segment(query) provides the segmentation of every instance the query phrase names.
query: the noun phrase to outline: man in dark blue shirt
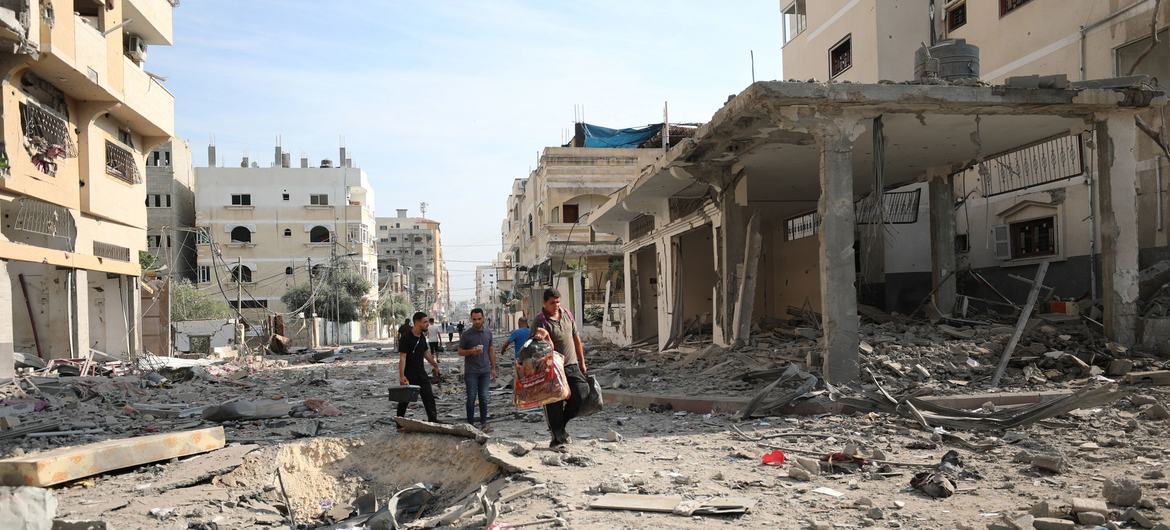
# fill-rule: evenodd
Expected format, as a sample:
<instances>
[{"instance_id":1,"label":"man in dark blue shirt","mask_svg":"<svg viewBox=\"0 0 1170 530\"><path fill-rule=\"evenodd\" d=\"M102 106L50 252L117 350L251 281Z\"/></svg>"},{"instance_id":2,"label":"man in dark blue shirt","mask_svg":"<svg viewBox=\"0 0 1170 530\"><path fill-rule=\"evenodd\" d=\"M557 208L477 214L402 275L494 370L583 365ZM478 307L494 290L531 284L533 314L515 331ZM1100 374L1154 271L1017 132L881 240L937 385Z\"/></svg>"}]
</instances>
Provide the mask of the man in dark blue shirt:
<instances>
[{"instance_id":1,"label":"man in dark blue shirt","mask_svg":"<svg viewBox=\"0 0 1170 530\"><path fill-rule=\"evenodd\" d=\"M467 396L466 409L468 423L474 425L475 404L478 399L481 419L480 428L485 432L491 431L487 424L490 381L496 378L496 357L492 342L492 334L484 325L485 317L482 309L474 308L470 315L473 326L460 333L458 352L465 360L465 379Z\"/></svg>"},{"instance_id":2,"label":"man in dark blue shirt","mask_svg":"<svg viewBox=\"0 0 1170 530\"><path fill-rule=\"evenodd\" d=\"M527 317L520 317L518 321L518 326L509 336L503 345L501 355L505 354L510 346L514 346L515 350L515 359L519 362L520 354L520 350L529 339L531 335L531 330L529 327Z\"/></svg>"}]
</instances>

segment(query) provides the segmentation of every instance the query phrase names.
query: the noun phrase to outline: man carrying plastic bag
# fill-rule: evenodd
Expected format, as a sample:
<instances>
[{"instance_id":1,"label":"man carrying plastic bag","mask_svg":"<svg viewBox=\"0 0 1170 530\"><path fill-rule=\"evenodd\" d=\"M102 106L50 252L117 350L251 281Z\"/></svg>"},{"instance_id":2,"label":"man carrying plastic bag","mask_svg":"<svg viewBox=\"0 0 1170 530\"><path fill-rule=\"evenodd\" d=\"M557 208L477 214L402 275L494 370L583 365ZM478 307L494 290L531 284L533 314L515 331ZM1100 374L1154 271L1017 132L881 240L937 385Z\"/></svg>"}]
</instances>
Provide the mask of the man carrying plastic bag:
<instances>
[{"instance_id":1,"label":"man carrying plastic bag","mask_svg":"<svg viewBox=\"0 0 1170 530\"><path fill-rule=\"evenodd\" d=\"M546 417L552 438L549 447L561 452L572 441L566 430L567 422L579 415L582 401L590 392L589 385L585 375L587 370L584 353L584 348L572 315L569 311L560 307L560 293L554 289L546 289L543 294L543 306L541 311L533 320L533 340L545 340L551 345L553 350L563 355L563 373L570 394L563 400L545 404Z\"/></svg>"}]
</instances>

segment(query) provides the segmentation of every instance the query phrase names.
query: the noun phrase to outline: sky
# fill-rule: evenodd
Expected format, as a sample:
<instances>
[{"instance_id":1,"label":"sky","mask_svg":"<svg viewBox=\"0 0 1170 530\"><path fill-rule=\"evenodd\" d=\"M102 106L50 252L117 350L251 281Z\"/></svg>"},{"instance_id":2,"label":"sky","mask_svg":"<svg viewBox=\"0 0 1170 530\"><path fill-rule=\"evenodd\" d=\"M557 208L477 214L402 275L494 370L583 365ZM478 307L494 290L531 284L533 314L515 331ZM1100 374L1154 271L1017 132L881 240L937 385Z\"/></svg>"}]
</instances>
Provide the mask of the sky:
<instances>
[{"instance_id":1,"label":"sky","mask_svg":"<svg viewBox=\"0 0 1170 530\"><path fill-rule=\"evenodd\" d=\"M661 122L664 102L669 102L671 122L705 122L731 96L751 84L753 51L756 80L780 78L780 14L777 0L640 0L529 1L251 0L189 0L174 9L174 46L150 48L147 69L168 79L166 86L175 95L176 133L190 143L197 166L206 166L206 147L212 137L225 165L235 166L245 153L263 165L270 163L277 134L296 165L302 153L315 165L326 158L336 161L342 138L355 165L365 170L374 188L377 214L385 217L404 207L417 216L420 202L427 202L427 217L441 221L443 252L451 277L453 301L474 297L474 265L489 263L500 249L500 228L512 182L534 168L541 147L561 145L566 130L571 130L575 107L583 107L585 122L618 128Z\"/></svg>"}]
</instances>

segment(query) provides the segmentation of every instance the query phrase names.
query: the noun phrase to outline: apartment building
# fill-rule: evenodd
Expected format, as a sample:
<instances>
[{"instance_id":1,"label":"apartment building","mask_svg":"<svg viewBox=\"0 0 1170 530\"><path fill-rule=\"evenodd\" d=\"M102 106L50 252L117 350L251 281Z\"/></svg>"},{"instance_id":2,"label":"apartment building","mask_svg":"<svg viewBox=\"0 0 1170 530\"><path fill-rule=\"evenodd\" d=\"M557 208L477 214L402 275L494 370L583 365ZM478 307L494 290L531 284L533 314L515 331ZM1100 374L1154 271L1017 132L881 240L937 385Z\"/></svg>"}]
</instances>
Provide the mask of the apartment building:
<instances>
[{"instance_id":1,"label":"apartment building","mask_svg":"<svg viewBox=\"0 0 1170 530\"><path fill-rule=\"evenodd\" d=\"M296 310L285 306L280 298L292 287L307 284L327 288L330 268L353 270L370 281L371 288L364 301L367 309L375 307L378 295L378 274L375 235L374 194L365 171L348 165L335 168L330 160L323 160L319 167L308 167L308 159L302 158L300 167L289 167L289 157L278 148L272 167L260 168L244 159L239 167L196 167L197 278L201 290L216 296L224 296L231 307L239 306L244 317L252 326L263 324L268 315ZM377 322L361 324L361 336L376 336Z\"/></svg>"},{"instance_id":2,"label":"apartment building","mask_svg":"<svg viewBox=\"0 0 1170 530\"><path fill-rule=\"evenodd\" d=\"M517 272L514 285L523 313L532 314L539 308L541 291L548 286L561 289L566 298L564 302L580 321L586 304L603 304L606 278L612 269L611 262L621 259L619 237L588 224L594 210L608 200L610 195L632 182L663 153L661 124L643 128L616 130L580 123L575 136L567 147L544 147L537 167L527 178L515 180L506 204L507 212L502 228L503 255Z\"/></svg>"},{"instance_id":3,"label":"apartment building","mask_svg":"<svg viewBox=\"0 0 1170 530\"><path fill-rule=\"evenodd\" d=\"M159 264L168 268L165 274L195 282L197 270L196 235L193 230L195 223L194 169L190 148L186 141L179 139L173 140L151 151L146 159L147 250L156 257Z\"/></svg>"},{"instance_id":4,"label":"apartment building","mask_svg":"<svg viewBox=\"0 0 1170 530\"><path fill-rule=\"evenodd\" d=\"M144 71L147 47L172 44L172 3L165 0L53 1L0 2L0 37L5 51L0 54L0 127L4 133L0 157L0 207L4 212L0 236L0 378L13 375L13 351L48 359L86 356L90 348L125 357L141 350L138 253L146 249L147 224L145 170L145 155L174 136L174 99L158 79Z\"/></svg>"},{"instance_id":5,"label":"apartment building","mask_svg":"<svg viewBox=\"0 0 1170 530\"><path fill-rule=\"evenodd\" d=\"M445 318L450 304L447 272L442 255L440 222L423 217L409 217L407 209L397 209L394 217L378 217L376 221L377 227L378 268L383 286L388 282L398 282L399 292L407 293L413 306L439 318Z\"/></svg>"},{"instance_id":6,"label":"apartment building","mask_svg":"<svg viewBox=\"0 0 1170 530\"><path fill-rule=\"evenodd\" d=\"M942 44L941 53L934 54L941 67L973 71L983 83L1021 87L1065 87L1067 83L1028 77L1062 75L1075 86L1106 87L1128 84L1111 78L1146 74L1145 84L1164 93L1170 80L1170 4L1144 0L1016 0L1010 1L938 0L784 1L780 2L784 32L783 65L785 78L873 83L882 80L905 81L915 79L915 53L922 43ZM981 162L946 176L953 192L924 198L928 210L931 198L956 204L957 268L976 273L959 275L963 293L1004 302L983 280L987 280L1007 291L1014 291L1011 276L1036 267L1038 261L1050 262L1048 281L1059 298L1098 300L1102 291L1102 224L1096 162L1092 157L1092 126L1083 126L1030 144L979 153ZM1170 263L1170 240L1164 227L1170 159L1148 134L1137 138L1137 230L1133 233L1142 270ZM891 266L886 273L900 273L900 292L917 294L931 285L921 280L929 271L929 252L913 236L886 242L885 256L900 256L917 266ZM1139 112L1135 118L1152 130L1168 130L1165 103ZM1140 291L1145 296L1170 279L1164 274L1147 274ZM965 45L950 46L948 39L961 39ZM1159 37L1156 43L1151 33L1152 21ZM1143 342L1152 347L1153 337Z\"/></svg>"}]
</instances>

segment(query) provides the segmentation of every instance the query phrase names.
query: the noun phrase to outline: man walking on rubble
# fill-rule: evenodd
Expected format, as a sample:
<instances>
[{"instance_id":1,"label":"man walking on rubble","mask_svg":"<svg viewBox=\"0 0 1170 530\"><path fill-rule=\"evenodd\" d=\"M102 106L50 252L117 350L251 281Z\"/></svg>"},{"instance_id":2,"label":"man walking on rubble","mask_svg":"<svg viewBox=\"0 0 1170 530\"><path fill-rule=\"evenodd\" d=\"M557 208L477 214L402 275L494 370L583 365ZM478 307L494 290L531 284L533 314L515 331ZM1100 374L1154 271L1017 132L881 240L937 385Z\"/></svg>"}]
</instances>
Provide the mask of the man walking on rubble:
<instances>
[{"instance_id":1,"label":"man walking on rubble","mask_svg":"<svg viewBox=\"0 0 1170 530\"><path fill-rule=\"evenodd\" d=\"M509 347L512 346L515 348L515 359L519 362L520 356L520 350L529 339L531 334L531 330L528 326L528 322L527 318L522 316L518 320L517 328L513 330L503 345L500 355L505 355Z\"/></svg>"},{"instance_id":2,"label":"man walking on rubble","mask_svg":"<svg viewBox=\"0 0 1170 530\"><path fill-rule=\"evenodd\" d=\"M441 333L439 325L436 324L433 317L429 319L429 325L427 334L429 347L432 353L437 358L438 354L442 352L442 348Z\"/></svg>"},{"instance_id":3,"label":"man walking on rubble","mask_svg":"<svg viewBox=\"0 0 1170 530\"><path fill-rule=\"evenodd\" d=\"M400 385L418 385L428 421L437 422L437 410L433 390L423 362L427 361L432 366L435 376L439 377L439 367L427 343L427 331L429 327L429 321L426 313L420 311L413 314L413 324L407 333L401 336L398 348L399 354L398 372ZM404 416L408 407L409 402L399 402L397 409L397 417Z\"/></svg>"},{"instance_id":4,"label":"man walking on rubble","mask_svg":"<svg viewBox=\"0 0 1170 530\"><path fill-rule=\"evenodd\" d=\"M467 422L474 426L475 403L478 399L480 412L480 429L485 432L491 432L487 423L490 382L496 378L496 357L492 341L492 334L484 325L485 316L482 309L474 308L469 315L473 326L460 334L458 353L465 359L466 404Z\"/></svg>"},{"instance_id":5,"label":"man walking on rubble","mask_svg":"<svg viewBox=\"0 0 1170 530\"><path fill-rule=\"evenodd\" d=\"M546 289L543 294L543 307L534 320L532 329L534 338L543 338L551 342L553 349L564 356L565 373L570 389L570 397L564 401L545 405L546 417L552 438L549 445L553 450L564 451L567 444L571 443L571 438L566 429L567 423L578 414L582 401L589 391L589 384L585 377L586 367L583 344L580 338L572 313L560 306L560 292L554 289Z\"/></svg>"}]
</instances>

